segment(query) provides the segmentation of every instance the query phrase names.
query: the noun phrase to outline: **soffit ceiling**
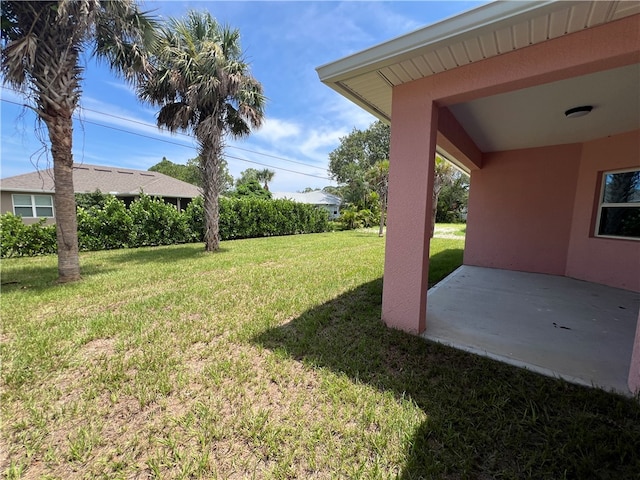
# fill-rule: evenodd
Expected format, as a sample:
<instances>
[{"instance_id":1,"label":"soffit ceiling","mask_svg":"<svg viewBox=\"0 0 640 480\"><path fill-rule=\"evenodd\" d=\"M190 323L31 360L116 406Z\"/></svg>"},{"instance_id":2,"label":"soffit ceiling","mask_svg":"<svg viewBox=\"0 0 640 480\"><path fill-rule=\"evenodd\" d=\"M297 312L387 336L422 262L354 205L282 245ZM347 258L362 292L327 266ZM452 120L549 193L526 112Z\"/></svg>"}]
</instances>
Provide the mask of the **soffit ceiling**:
<instances>
[{"instance_id":1,"label":"soffit ceiling","mask_svg":"<svg viewBox=\"0 0 640 480\"><path fill-rule=\"evenodd\" d=\"M509 150L546 145L576 143L634 130L640 128L640 64L628 66L488 97L448 107L474 141L482 152ZM584 105L594 106L592 112L585 116L577 118L567 118L563 113L570 108Z\"/></svg>"},{"instance_id":2,"label":"soffit ceiling","mask_svg":"<svg viewBox=\"0 0 640 480\"><path fill-rule=\"evenodd\" d=\"M320 80L385 122L390 122L392 87L517 49L639 13L640 1L597 1L569 2L545 1L521 2L495 2L318 68ZM451 111L482 151L504 150L562 143L578 142L640 128L640 74L638 65L634 65L484 98L450 107ZM584 104L594 106L592 113L582 118L566 119L564 113L565 109Z\"/></svg>"}]
</instances>

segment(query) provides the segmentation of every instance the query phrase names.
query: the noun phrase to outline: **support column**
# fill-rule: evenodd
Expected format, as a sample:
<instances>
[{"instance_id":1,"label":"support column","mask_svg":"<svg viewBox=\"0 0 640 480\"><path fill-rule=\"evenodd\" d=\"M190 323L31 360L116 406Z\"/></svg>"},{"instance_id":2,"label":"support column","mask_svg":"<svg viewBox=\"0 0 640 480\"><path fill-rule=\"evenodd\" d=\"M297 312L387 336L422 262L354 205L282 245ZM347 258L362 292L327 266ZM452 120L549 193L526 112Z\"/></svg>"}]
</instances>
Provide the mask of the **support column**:
<instances>
[{"instance_id":1,"label":"support column","mask_svg":"<svg viewBox=\"0 0 640 480\"><path fill-rule=\"evenodd\" d=\"M628 384L630 391L634 394L640 394L640 312L639 312L634 345L631 362L629 370Z\"/></svg>"},{"instance_id":2,"label":"support column","mask_svg":"<svg viewBox=\"0 0 640 480\"><path fill-rule=\"evenodd\" d=\"M394 87L393 93L390 162L388 216L382 306L382 319L388 326L416 334L422 333L426 326L426 309L428 282L430 231L435 153L438 117L438 109L432 99L410 84Z\"/></svg>"}]
</instances>

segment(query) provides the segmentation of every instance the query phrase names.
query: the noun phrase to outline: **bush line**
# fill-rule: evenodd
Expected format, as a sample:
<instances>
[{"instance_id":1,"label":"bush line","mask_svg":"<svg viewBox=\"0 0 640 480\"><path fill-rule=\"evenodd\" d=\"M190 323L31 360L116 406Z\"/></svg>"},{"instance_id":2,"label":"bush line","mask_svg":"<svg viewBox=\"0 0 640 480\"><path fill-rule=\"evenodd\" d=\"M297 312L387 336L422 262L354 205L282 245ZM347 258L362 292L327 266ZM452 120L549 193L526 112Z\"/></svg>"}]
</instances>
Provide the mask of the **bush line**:
<instances>
[{"instance_id":1,"label":"bush line","mask_svg":"<svg viewBox=\"0 0 640 480\"><path fill-rule=\"evenodd\" d=\"M84 197L78 202L77 214L79 247L81 251L89 251L198 242L203 241L204 224L203 217L203 202L201 197L194 199L182 213L160 198L142 194L127 207L123 201L111 195L90 194L92 198ZM232 198L220 197L219 231L221 240L226 240L323 232L329 230L328 213L312 205L302 204L287 200L269 200L253 198ZM1 258L53 254L57 252L55 225L46 225L44 218L31 225L24 224L21 218L10 213L0 216L0 254Z\"/></svg>"}]
</instances>

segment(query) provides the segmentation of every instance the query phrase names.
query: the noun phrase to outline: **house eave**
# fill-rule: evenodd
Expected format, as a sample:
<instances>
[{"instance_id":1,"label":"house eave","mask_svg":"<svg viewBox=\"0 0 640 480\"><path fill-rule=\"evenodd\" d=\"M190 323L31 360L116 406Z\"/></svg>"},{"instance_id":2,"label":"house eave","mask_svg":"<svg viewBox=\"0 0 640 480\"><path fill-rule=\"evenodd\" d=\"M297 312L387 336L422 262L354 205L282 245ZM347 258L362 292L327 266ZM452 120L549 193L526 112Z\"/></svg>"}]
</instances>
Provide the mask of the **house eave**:
<instances>
[{"instance_id":1,"label":"house eave","mask_svg":"<svg viewBox=\"0 0 640 480\"><path fill-rule=\"evenodd\" d=\"M0 187L0 191L11 192L25 193L38 194L42 193L43 194L54 194L55 192L54 190L50 190L33 188L28 189L24 188L4 188Z\"/></svg>"},{"instance_id":2,"label":"house eave","mask_svg":"<svg viewBox=\"0 0 640 480\"><path fill-rule=\"evenodd\" d=\"M515 2L493 2L446 19L340 59L315 68L323 83L336 83L346 78L368 71L378 69L414 55L417 49L434 50L442 46L460 41L464 37L468 35L476 36L500 28L516 20L523 21L550 12L557 8L557 0L530 0ZM580 2L576 1L562 2L566 6Z\"/></svg>"},{"instance_id":3,"label":"house eave","mask_svg":"<svg viewBox=\"0 0 640 480\"><path fill-rule=\"evenodd\" d=\"M380 44L362 51L320 66L316 69L319 79L329 87L387 124L391 123L393 92L398 86L460 69L547 42L552 41L640 14L640 1L619 2L604 0L564 1L546 0L542 1L520 1L493 2Z\"/></svg>"}]
</instances>

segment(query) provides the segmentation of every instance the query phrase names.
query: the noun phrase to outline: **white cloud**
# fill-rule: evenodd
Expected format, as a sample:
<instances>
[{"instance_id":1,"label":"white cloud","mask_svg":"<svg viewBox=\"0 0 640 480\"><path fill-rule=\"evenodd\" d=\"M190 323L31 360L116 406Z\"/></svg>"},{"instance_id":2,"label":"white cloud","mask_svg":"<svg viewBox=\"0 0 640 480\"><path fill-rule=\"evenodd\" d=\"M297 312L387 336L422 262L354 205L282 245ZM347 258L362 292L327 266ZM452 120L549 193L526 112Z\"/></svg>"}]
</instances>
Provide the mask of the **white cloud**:
<instances>
[{"instance_id":1,"label":"white cloud","mask_svg":"<svg viewBox=\"0 0 640 480\"><path fill-rule=\"evenodd\" d=\"M114 81L105 81L106 84L121 91L125 92L131 95L133 99L134 98L137 98L136 95L134 87L128 84L123 81L118 81L112 80Z\"/></svg>"},{"instance_id":2,"label":"white cloud","mask_svg":"<svg viewBox=\"0 0 640 480\"><path fill-rule=\"evenodd\" d=\"M348 127L349 132L354 127L361 130L365 130L378 119L361 107L343 97L336 95L332 96L331 100L327 103L326 108L327 112L337 121Z\"/></svg>"},{"instance_id":3,"label":"white cloud","mask_svg":"<svg viewBox=\"0 0 640 480\"><path fill-rule=\"evenodd\" d=\"M258 138L274 141L278 141L287 138L299 136L301 132L301 128L298 124L286 120L282 120L275 118L268 118L264 123L262 127L253 132L252 135Z\"/></svg>"},{"instance_id":4,"label":"white cloud","mask_svg":"<svg viewBox=\"0 0 640 480\"><path fill-rule=\"evenodd\" d=\"M311 158L317 158L321 157L326 161L328 158L328 148L339 145L339 139L349 133L344 129L335 130L329 129L311 130L299 148L304 155Z\"/></svg>"}]
</instances>

